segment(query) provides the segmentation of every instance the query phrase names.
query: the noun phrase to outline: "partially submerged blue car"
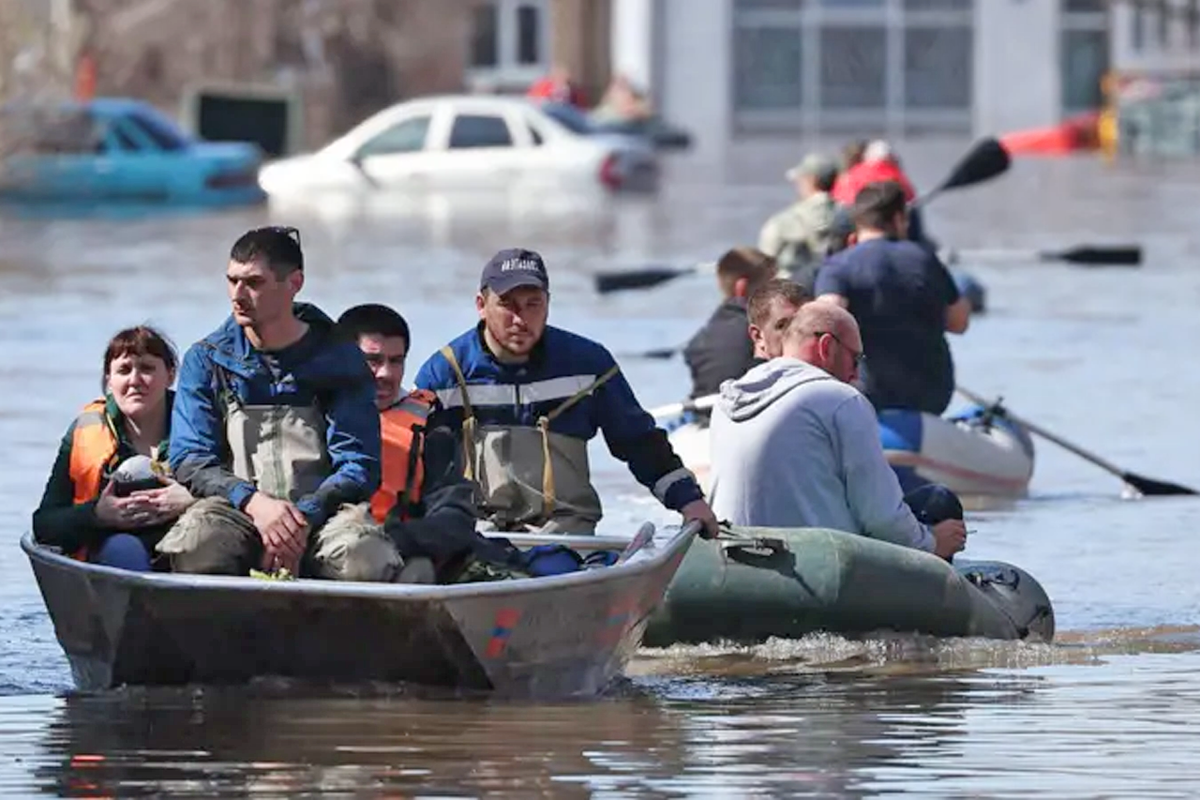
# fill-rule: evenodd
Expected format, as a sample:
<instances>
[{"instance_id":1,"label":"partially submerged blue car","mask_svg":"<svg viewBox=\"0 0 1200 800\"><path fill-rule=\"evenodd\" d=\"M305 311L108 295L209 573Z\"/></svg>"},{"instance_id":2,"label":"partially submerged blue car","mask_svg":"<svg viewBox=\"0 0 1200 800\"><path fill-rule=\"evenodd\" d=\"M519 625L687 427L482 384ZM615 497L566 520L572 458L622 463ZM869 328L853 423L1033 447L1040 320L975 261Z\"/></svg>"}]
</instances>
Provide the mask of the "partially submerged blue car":
<instances>
[{"instance_id":1,"label":"partially submerged blue car","mask_svg":"<svg viewBox=\"0 0 1200 800\"><path fill-rule=\"evenodd\" d=\"M125 204L183 206L224 206L254 204L266 199L256 180L264 156L255 143L217 143L198 140L185 133L175 122L147 103L124 98L101 98L85 103L58 104L51 106L15 105L0 107L0 202L11 204Z\"/></svg>"}]
</instances>

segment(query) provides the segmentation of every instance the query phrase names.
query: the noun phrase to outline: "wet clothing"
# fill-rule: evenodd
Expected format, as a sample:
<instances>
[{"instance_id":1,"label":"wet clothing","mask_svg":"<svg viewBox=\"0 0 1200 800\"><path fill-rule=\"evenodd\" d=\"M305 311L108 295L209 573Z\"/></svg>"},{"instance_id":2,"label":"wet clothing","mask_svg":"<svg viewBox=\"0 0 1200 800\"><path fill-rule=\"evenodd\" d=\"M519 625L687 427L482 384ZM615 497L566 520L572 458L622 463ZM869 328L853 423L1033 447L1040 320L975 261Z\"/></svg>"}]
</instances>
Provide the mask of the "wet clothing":
<instances>
[{"instance_id":1,"label":"wet clothing","mask_svg":"<svg viewBox=\"0 0 1200 800\"><path fill-rule=\"evenodd\" d=\"M696 398L717 393L722 382L742 376L750 366L753 359L754 346L748 331L748 316L745 299L731 298L723 302L699 331L693 336L684 349L684 359L692 375L692 391L690 397Z\"/></svg>"},{"instance_id":2,"label":"wet clothing","mask_svg":"<svg viewBox=\"0 0 1200 800\"><path fill-rule=\"evenodd\" d=\"M486 346L482 322L428 359L417 374L416 386L434 391L445 409L434 416L462 434L466 475L479 484L479 510L498 530L540 530L582 534L593 533L603 509L591 483L586 444L601 431L613 456L628 464L635 478L666 506L676 511L703 496L692 474L685 469L651 416L640 405L607 348L575 334L549 326L525 363L507 364L497 360Z\"/></svg>"},{"instance_id":3,"label":"wet clothing","mask_svg":"<svg viewBox=\"0 0 1200 800\"><path fill-rule=\"evenodd\" d=\"M817 277L816 295L835 293L848 299L848 309L860 326L867 361L859 374L866 395L877 409L894 408L917 410L940 416L948 407L954 390L954 370L949 346L945 337L947 308L959 299L959 289L947 269L933 253L913 242L873 239L831 256Z\"/></svg>"},{"instance_id":4,"label":"wet clothing","mask_svg":"<svg viewBox=\"0 0 1200 800\"><path fill-rule=\"evenodd\" d=\"M739 526L788 527L825 527L859 534L930 552L935 545L930 529L918 522L905 500L899 483L883 452L876 417L868 401L853 386L840 382L821 369L793 358L778 358L757 367L724 387L712 417L711 440L713 473L712 506L717 517Z\"/></svg>"},{"instance_id":5,"label":"wet clothing","mask_svg":"<svg viewBox=\"0 0 1200 800\"><path fill-rule=\"evenodd\" d=\"M774 257L780 270L793 280L811 288L817 268L833 246L834 218L837 206L829 192L818 192L773 215L760 230L758 250Z\"/></svg>"},{"instance_id":6,"label":"wet clothing","mask_svg":"<svg viewBox=\"0 0 1200 800\"><path fill-rule=\"evenodd\" d=\"M372 523L367 504L380 482L380 422L374 400L374 381L356 344L335 337L332 320L312 305L296 303L295 316L310 327L298 342L273 353L255 349L232 316L216 331L190 348L183 359L172 420L170 463L176 477L198 498L221 499L235 514L213 519L214 502L193 506L158 546L159 551L172 554L172 565L186 571L224 570L253 561L253 552L262 542L248 535L244 523L251 518L241 512L256 491L294 503L309 523L311 552L325 561L348 558L346 541L367 536ZM343 534L336 545L327 547L321 528L336 515L360 526L353 535ZM322 566L318 573L329 576L364 574L371 571L335 564ZM194 532L199 517L225 523L220 532ZM214 537L225 539L215 555L210 542ZM385 574L388 564L381 564L375 574ZM189 546L203 549L191 558Z\"/></svg>"},{"instance_id":7,"label":"wet clothing","mask_svg":"<svg viewBox=\"0 0 1200 800\"><path fill-rule=\"evenodd\" d=\"M32 528L35 539L42 544L61 548L65 553L85 556L101 547L107 538L121 531L105 528L97 519L95 513L96 503L114 471L121 462L138 454L125 431L123 417L114 398L108 396L87 405L64 434L39 506L33 515ZM171 526L166 524L141 529L131 532L151 548ZM158 446L157 458L165 460L169 443L165 440ZM168 391L166 397L168 421L175 393Z\"/></svg>"}]
</instances>

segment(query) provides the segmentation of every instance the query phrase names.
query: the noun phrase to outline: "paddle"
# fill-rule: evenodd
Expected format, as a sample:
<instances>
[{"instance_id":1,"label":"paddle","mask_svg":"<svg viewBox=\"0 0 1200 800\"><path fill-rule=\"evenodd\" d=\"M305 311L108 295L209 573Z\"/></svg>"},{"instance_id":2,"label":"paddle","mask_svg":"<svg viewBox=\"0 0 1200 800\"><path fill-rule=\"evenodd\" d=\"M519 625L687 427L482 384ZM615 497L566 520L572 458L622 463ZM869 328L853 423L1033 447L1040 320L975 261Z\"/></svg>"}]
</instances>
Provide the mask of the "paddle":
<instances>
[{"instance_id":1,"label":"paddle","mask_svg":"<svg viewBox=\"0 0 1200 800\"><path fill-rule=\"evenodd\" d=\"M1178 484L1152 479L1127 471L1027 420L1018 417L997 403L990 403L981 396L961 386L957 386L956 390L965 397L981 406L994 408L997 413L1006 417L1019 425L1120 478L1143 495L1154 496L1197 495L1196 491Z\"/></svg>"},{"instance_id":2,"label":"paddle","mask_svg":"<svg viewBox=\"0 0 1200 800\"><path fill-rule=\"evenodd\" d=\"M945 180L929 192L913 201L909 207L921 207L943 192L984 182L1007 171L1011 163L1010 156L998 140L992 137L986 137L976 142L968 152L955 165Z\"/></svg>"},{"instance_id":3,"label":"paddle","mask_svg":"<svg viewBox=\"0 0 1200 800\"><path fill-rule=\"evenodd\" d=\"M1079 245L1074 247L1058 250L1043 251L1035 250L949 250L942 259L949 263L961 261L1057 261L1086 266L1139 266L1143 259L1142 247L1138 245Z\"/></svg>"},{"instance_id":4,"label":"paddle","mask_svg":"<svg viewBox=\"0 0 1200 800\"><path fill-rule=\"evenodd\" d=\"M660 406L648 411L656 420L674 417L686 411L708 410L714 407L719 398L719 394L714 394Z\"/></svg>"},{"instance_id":5,"label":"paddle","mask_svg":"<svg viewBox=\"0 0 1200 800\"><path fill-rule=\"evenodd\" d=\"M1010 163L1009 156L996 139L990 137L979 140L958 162L945 180L930 192L912 202L912 207L924 205L940 193L976 184L991 179L1007 170ZM602 294L629 289L650 288L680 277L712 272L715 268L714 263L704 263L686 267L651 266L641 269L616 272L600 272L595 275L596 290Z\"/></svg>"}]
</instances>

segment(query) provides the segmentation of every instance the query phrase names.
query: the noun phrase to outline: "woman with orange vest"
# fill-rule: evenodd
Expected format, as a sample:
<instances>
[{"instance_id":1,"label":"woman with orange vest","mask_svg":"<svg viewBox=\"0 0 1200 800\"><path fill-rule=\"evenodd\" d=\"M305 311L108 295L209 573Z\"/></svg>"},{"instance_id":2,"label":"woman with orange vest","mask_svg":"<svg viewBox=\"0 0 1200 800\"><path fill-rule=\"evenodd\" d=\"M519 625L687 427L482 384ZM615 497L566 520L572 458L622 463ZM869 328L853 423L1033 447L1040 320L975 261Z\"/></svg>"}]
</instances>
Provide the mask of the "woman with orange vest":
<instances>
[{"instance_id":1,"label":"woman with orange vest","mask_svg":"<svg viewBox=\"0 0 1200 800\"><path fill-rule=\"evenodd\" d=\"M337 321L340 334L358 345L375 380L382 438L381 483L370 504L372 515L395 545L406 564L397 580L401 582L428 582L444 576L483 540L476 532L475 485L464 477L461 449L454 433L446 426L429 428L428 419L439 407L435 393L421 390L402 392L405 363L410 344L409 326L402 316L391 308L377 304L364 304L346 310Z\"/></svg>"},{"instance_id":2,"label":"woman with orange vest","mask_svg":"<svg viewBox=\"0 0 1200 800\"><path fill-rule=\"evenodd\" d=\"M193 501L188 490L166 477L160 464L165 464L172 396L169 387L174 379L177 360L172 346L160 333L144 325L120 331L107 345L103 363L104 397L87 404L65 434L39 506L33 515L32 526L35 539L45 545L55 546L76 557L109 566L141 571L150 570L154 544ZM153 472L140 480L124 478L131 465L148 460Z\"/></svg>"}]
</instances>

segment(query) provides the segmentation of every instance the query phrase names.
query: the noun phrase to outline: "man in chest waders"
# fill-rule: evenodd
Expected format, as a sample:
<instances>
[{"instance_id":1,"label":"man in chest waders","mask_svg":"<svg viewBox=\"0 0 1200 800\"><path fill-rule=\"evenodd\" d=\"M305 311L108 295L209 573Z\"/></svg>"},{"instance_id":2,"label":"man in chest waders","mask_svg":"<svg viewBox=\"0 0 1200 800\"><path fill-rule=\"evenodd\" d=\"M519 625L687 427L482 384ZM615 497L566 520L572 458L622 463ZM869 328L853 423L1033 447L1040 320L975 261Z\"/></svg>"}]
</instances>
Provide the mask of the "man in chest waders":
<instances>
[{"instance_id":1,"label":"man in chest waders","mask_svg":"<svg viewBox=\"0 0 1200 800\"><path fill-rule=\"evenodd\" d=\"M484 268L476 301L481 322L432 356L419 371L415 385L436 392L443 405L448 423L461 431L468 474L481 488L481 511L496 529L504 531L537 530L567 534L592 534L602 514L599 498L591 484L586 443L602 431L610 450L663 505L705 525L706 535L716 535L716 521L692 473L685 469L651 416L641 407L608 350L596 342L548 325L549 281L541 255L528 250L512 249L498 252Z\"/></svg>"},{"instance_id":2,"label":"man in chest waders","mask_svg":"<svg viewBox=\"0 0 1200 800\"><path fill-rule=\"evenodd\" d=\"M189 349L181 366L171 425L170 466L176 478L198 499L156 547L170 557L172 570L192 573L246 575L250 569L287 570L293 575L364 581L394 581L401 563L397 550L370 519L368 502L380 481L380 427L373 379L356 345L335 336L333 321L312 305L292 302L303 285L303 258L297 230L273 227L249 231L234 244L225 273L233 312L222 326Z\"/></svg>"}]
</instances>

